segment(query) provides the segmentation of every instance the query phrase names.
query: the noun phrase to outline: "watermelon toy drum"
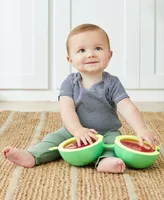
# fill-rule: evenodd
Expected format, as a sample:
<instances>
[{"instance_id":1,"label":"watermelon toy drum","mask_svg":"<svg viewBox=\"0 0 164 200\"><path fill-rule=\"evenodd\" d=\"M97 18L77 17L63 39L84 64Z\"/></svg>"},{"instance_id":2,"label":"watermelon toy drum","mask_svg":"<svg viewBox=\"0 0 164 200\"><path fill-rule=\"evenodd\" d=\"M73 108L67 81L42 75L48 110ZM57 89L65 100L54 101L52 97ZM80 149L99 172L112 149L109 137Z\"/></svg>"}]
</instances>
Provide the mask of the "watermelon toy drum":
<instances>
[{"instance_id":1,"label":"watermelon toy drum","mask_svg":"<svg viewBox=\"0 0 164 200\"><path fill-rule=\"evenodd\" d=\"M63 159L70 164L76 166L82 166L87 165L95 161L102 153L104 149L109 149L114 151L117 157L122 159L125 163L127 166L138 169L146 168L151 166L157 159L159 155L159 150L161 149L157 146L153 150L146 141L145 143L144 141L144 146L142 148L139 144L138 139L136 136L126 135L117 136L115 140L114 144L104 144L103 140L103 136L99 134L97 134L97 141L94 141L93 144L83 145L79 148L77 145L76 140L74 137L63 142L57 147L53 147L49 149L52 151L53 150L59 150L59 152Z\"/></svg>"}]
</instances>

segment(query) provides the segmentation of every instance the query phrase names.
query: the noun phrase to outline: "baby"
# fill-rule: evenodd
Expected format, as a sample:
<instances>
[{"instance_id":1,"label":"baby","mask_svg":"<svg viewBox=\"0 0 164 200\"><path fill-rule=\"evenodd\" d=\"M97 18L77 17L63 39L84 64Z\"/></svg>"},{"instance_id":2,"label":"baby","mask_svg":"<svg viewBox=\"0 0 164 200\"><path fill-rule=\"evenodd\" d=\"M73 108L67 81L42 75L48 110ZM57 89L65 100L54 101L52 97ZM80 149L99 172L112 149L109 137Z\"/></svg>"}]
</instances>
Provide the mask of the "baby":
<instances>
[{"instance_id":1,"label":"baby","mask_svg":"<svg viewBox=\"0 0 164 200\"><path fill-rule=\"evenodd\" d=\"M82 24L73 29L68 36L67 41L67 59L78 72L70 74L62 83L59 96L61 111L61 117L64 125L61 129L49 134L39 143L27 151L11 147L5 147L3 151L4 156L12 162L28 168L49 162L55 161L60 155L58 151L50 151L48 149L54 146L58 146L63 141L72 137L76 137L77 143L80 147L81 141L85 144L89 143L92 144L92 139L97 140L96 133L98 133L104 136L104 143L114 143L115 137L121 134L119 129L122 126L117 114L117 109L123 117L134 130L142 147L144 139L154 148L157 138L156 134L147 128L139 111L131 101L123 86L118 78L104 71L107 67L112 56L112 52L110 48L110 43L108 35L103 29L96 25L92 24ZM100 172L119 173L123 173L126 167L124 161L116 157L113 151L109 150L104 150L103 154L95 162L96 169Z\"/></svg>"}]
</instances>

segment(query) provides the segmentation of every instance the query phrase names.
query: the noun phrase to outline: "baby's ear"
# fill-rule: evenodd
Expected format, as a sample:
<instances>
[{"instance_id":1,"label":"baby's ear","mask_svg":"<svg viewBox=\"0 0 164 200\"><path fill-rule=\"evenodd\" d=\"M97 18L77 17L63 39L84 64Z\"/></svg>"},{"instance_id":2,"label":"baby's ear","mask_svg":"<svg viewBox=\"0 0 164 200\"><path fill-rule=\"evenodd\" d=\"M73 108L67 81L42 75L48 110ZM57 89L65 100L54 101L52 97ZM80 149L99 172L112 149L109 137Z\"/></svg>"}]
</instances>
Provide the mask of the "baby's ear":
<instances>
[{"instance_id":1,"label":"baby's ear","mask_svg":"<svg viewBox=\"0 0 164 200\"><path fill-rule=\"evenodd\" d=\"M109 60L113 55L113 53L110 49L109 54Z\"/></svg>"},{"instance_id":2,"label":"baby's ear","mask_svg":"<svg viewBox=\"0 0 164 200\"><path fill-rule=\"evenodd\" d=\"M67 57L68 62L72 63L72 59L68 56Z\"/></svg>"}]
</instances>

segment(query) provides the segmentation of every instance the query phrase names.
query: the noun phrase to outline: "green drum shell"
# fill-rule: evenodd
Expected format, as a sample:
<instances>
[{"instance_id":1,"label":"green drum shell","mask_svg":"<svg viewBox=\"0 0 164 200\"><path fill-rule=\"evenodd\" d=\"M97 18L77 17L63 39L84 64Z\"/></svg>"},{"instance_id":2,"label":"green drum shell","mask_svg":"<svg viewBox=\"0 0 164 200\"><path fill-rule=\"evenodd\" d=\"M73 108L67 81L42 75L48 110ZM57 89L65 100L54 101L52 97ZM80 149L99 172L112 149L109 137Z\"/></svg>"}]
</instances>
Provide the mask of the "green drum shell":
<instances>
[{"instance_id":1,"label":"green drum shell","mask_svg":"<svg viewBox=\"0 0 164 200\"><path fill-rule=\"evenodd\" d=\"M138 141L137 137L135 136L118 136L115 141L114 151L117 157L121 158L125 163L128 166L132 168L141 169L150 167L151 165L155 163L155 162L158 158L159 154L159 148L157 145L154 152L146 153L148 152L141 152L134 150L131 149L127 147L122 144L121 144L120 140L127 139L127 138L129 139Z\"/></svg>"},{"instance_id":2,"label":"green drum shell","mask_svg":"<svg viewBox=\"0 0 164 200\"><path fill-rule=\"evenodd\" d=\"M64 147L70 143L76 141L75 138L72 138L64 142L59 145L58 149L63 159L70 164L76 166L84 166L89 164L95 161L102 153L104 148L103 146L103 142L102 138L104 138L100 135L97 135L98 139L96 142L88 146L76 149L65 149Z\"/></svg>"}]
</instances>

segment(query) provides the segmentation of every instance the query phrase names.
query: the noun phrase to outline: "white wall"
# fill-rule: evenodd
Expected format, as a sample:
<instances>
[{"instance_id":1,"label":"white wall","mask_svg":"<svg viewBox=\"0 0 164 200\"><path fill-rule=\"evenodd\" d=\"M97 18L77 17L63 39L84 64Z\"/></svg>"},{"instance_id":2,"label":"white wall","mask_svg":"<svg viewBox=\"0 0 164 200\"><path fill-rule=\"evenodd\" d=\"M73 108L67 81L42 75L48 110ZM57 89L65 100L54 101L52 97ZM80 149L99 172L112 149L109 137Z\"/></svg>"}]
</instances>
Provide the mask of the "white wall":
<instances>
[{"instance_id":1,"label":"white wall","mask_svg":"<svg viewBox=\"0 0 164 200\"><path fill-rule=\"evenodd\" d=\"M71 11L72 7L71 3L76 1L64 0L49 0L49 10L48 17L49 17L48 42L48 88L42 88L38 89L34 88L29 88L24 89L18 88L4 88L0 84L0 101L57 101L57 97L59 92L59 88L62 80L72 71L71 67L68 63L66 59L66 55L65 42L68 32L69 33L72 21L71 17L72 17ZM164 101L164 90L159 87L155 89L128 89L127 91L131 97L135 101ZM144 0L145 4L151 4L155 1L151 0ZM35 2L42 3L38 0L35 0ZM134 2L141 2L141 0L138 0ZM163 52L159 52L163 57ZM143 76L149 76L147 73ZM15 51L17 51L17 47L15 47ZM128 2L127 0L123 2ZM146 57L149 59L149 56ZM158 2L162 2L161 0ZM6 82L9 80L5 80ZM19 1L21 0L14 0ZM146 71L149 72L149 70ZM149 5L152 6L154 5ZM149 19L152 20L154 19Z\"/></svg>"}]
</instances>

